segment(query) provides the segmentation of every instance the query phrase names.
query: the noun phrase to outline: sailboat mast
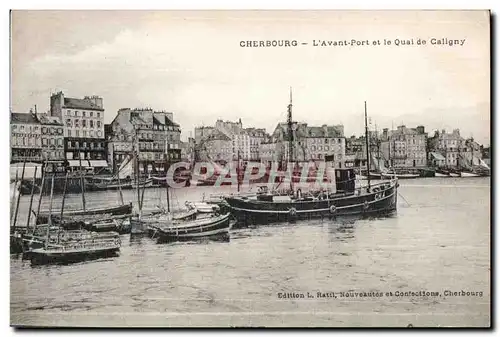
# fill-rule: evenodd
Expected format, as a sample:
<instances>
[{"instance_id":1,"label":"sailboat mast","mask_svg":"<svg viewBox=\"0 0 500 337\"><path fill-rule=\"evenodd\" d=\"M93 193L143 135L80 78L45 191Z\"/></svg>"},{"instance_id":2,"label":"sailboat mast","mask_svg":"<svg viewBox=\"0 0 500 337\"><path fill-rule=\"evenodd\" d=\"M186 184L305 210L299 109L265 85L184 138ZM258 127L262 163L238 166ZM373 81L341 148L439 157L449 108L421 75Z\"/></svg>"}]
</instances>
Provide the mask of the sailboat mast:
<instances>
[{"instance_id":1,"label":"sailboat mast","mask_svg":"<svg viewBox=\"0 0 500 337\"><path fill-rule=\"evenodd\" d=\"M19 173L18 170L18 166L16 169L16 176L15 176L13 192L11 200L11 209L10 220L12 221L14 214L15 210L16 196L17 185L19 177L18 178Z\"/></svg>"},{"instance_id":2,"label":"sailboat mast","mask_svg":"<svg viewBox=\"0 0 500 337\"><path fill-rule=\"evenodd\" d=\"M47 228L46 236L45 247L47 249L49 244L50 234L50 228L52 224L52 210L53 200L54 180L54 174L55 176L54 172L52 175L51 188L50 195L49 212Z\"/></svg>"},{"instance_id":3,"label":"sailboat mast","mask_svg":"<svg viewBox=\"0 0 500 337\"><path fill-rule=\"evenodd\" d=\"M63 221L64 210L66 194L67 190L68 175L67 171L65 177L64 186L62 200L61 207L59 224L57 234L57 243L59 243L60 239L60 228Z\"/></svg>"},{"instance_id":4,"label":"sailboat mast","mask_svg":"<svg viewBox=\"0 0 500 337\"><path fill-rule=\"evenodd\" d=\"M168 179L166 182L166 189L167 205L167 212L170 213L170 199L169 190Z\"/></svg>"},{"instance_id":5,"label":"sailboat mast","mask_svg":"<svg viewBox=\"0 0 500 337\"><path fill-rule=\"evenodd\" d=\"M370 152L368 134L368 129L367 110L367 104L365 100L364 104L365 112L365 139L366 143L367 161L367 176L368 184L368 188L369 190L371 186L370 175Z\"/></svg>"},{"instance_id":6,"label":"sailboat mast","mask_svg":"<svg viewBox=\"0 0 500 337\"><path fill-rule=\"evenodd\" d=\"M117 175L117 176L119 192L120 200L122 205L124 205L123 192L122 193L121 181L119 175L119 171Z\"/></svg>"},{"instance_id":7,"label":"sailboat mast","mask_svg":"<svg viewBox=\"0 0 500 337\"><path fill-rule=\"evenodd\" d=\"M12 228L12 232L15 232L16 228L17 217L18 215L20 200L21 195L21 191L19 190L19 192L17 196L16 206L13 223ZM21 189L24 178L26 162L27 156L25 156L23 164L23 169L21 175L19 187L20 190ZM15 189L17 185L16 183L15 187Z\"/></svg>"},{"instance_id":8,"label":"sailboat mast","mask_svg":"<svg viewBox=\"0 0 500 337\"><path fill-rule=\"evenodd\" d=\"M30 202L29 206L27 222L26 228L28 233L30 226L31 213L33 201L35 186L36 177L37 171L38 166L35 166L35 169L33 178L33 182L31 192Z\"/></svg>"},{"instance_id":9,"label":"sailboat mast","mask_svg":"<svg viewBox=\"0 0 500 337\"><path fill-rule=\"evenodd\" d=\"M79 160L80 179L81 188L82 204L84 212L86 210L86 206L85 193L84 179L81 162L81 152L78 152Z\"/></svg>"},{"instance_id":10,"label":"sailboat mast","mask_svg":"<svg viewBox=\"0 0 500 337\"><path fill-rule=\"evenodd\" d=\"M237 169L236 174L237 172L237 191L239 194L240 190L240 151L238 148L237 165Z\"/></svg>"},{"instance_id":11,"label":"sailboat mast","mask_svg":"<svg viewBox=\"0 0 500 337\"><path fill-rule=\"evenodd\" d=\"M43 191L45 183L46 171L45 166L44 168L45 163L43 163L41 167L42 171L42 177L40 190L38 202L37 210L35 219L34 230L35 231L37 227L38 219L40 211L42 198L43 196Z\"/></svg>"},{"instance_id":12,"label":"sailboat mast","mask_svg":"<svg viewBox=\"0 0 500 337\"><path fill-rule=\"evenodd\" d=\"M135 132L135 148L134 155L135 161L136 181L137 199L139 211L139 217L141 217L142 209L141 199L140 195L139 180L139 149L138 134L138 130L136 127Z\"/></svg>"},{"instance_id":13,"label":"sailboat mast","mask_svg":"<svg viewBox=\"0 0 500 337\"><path fill-rule=\"evenodd\" d=\"M287 117L289 142L288 151L288 158L289 162L293 163L294 162L293 155L293 131L292 126L293 128L292 111L292 89L290 86L290 102L288 106L288 119ZM293 189L293 177L290 182L290 188Z\"/></svg>"}]
</instances>

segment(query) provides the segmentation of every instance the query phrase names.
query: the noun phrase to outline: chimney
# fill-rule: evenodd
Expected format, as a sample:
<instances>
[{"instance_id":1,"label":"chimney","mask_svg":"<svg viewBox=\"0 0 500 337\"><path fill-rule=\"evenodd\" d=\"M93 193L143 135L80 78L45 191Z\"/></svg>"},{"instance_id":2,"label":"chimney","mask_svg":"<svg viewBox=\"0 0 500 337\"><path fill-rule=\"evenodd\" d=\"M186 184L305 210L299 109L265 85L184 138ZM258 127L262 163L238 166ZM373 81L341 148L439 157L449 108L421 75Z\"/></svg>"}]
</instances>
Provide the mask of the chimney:
<instances>
[{"instance_id":1,"label":"chimney","mask_svg":"<svg viewBox=\"0 0 500 337\"><path fill-rule=\"evenodd\" d=\"M324 137L329 137L328 132L328 126L325 124L323 124L322 127L324 135Z\"/></svg>"},{"instance_id":2,"label":"chimney","mask_svg":"<svg viewBox=\"0 0 500 337\"><path fill-rule=\"evenodd\" d=\"M416 131L417 129L418 134L424 134L425 132L425 127L423 126L417 126Z\"/></svg>"},{"instance_id":3,"label":"chimney","mask_svg":"<svg viewBox=\"0 0 500 337\"><path fill-rule=\"evenodd\" d=\"M100 108L103 108L103 100L101 97L94 95L92 96L84 96L84 100L88 101Z\"/></svg>"}]
</instances>

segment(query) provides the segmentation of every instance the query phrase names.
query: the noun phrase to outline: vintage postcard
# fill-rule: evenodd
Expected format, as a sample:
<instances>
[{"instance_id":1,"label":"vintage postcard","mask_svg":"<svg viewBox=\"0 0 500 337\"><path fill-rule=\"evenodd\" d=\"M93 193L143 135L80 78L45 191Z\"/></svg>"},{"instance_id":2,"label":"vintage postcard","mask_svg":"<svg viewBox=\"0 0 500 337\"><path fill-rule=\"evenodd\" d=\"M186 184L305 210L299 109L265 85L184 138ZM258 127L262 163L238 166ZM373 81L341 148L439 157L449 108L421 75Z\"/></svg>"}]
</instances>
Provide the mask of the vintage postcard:
<instances>
[{"instance_id":1,"label":"vintage postcard","mask_svg":"<svg viewBox=\"0 0 500 337\"><path fill-rule=\"evenodd\" d=\"M491 323L490 14L489 10L419 11L56 11L13 10L11 14L10 190L10 325L20 327L490 327Z\"/></svg>"}]
</instances>

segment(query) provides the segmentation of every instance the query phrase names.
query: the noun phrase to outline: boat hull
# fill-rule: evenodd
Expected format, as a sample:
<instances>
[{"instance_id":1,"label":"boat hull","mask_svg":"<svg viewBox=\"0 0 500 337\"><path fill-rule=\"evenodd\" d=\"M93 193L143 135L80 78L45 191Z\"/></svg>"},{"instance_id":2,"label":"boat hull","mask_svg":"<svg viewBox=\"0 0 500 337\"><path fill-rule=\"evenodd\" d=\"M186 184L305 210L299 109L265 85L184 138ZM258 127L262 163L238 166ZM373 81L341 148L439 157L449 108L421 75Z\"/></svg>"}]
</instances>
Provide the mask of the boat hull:
<instances>
[{"instance_id":1,"label":"boat hull","mask_svg":"<svg viewBox=\"0 0 500 337\"><path fill-rule=\"evenodd\" d=\"M133 208L132 203L128 203L130 204L115 206L116 207L98 208L92 209L82 210L64 211L63 216L69 218L73 216L98 215L102 214L117 215L124 215L131 214ZM39 224L48 223L48 218L49 212L44 211L40 213L37 219L37 223ZM59 215L61 210L55 210L51 212L54 215Z\"/></svg>"},{"instance_id":2,"label":"boat hull","mask_svg":"<svg viewBox=\"0 0 500 337\"><path fill-rule=\"evenodd\" d=\"M359 194L353 193L349 194L337 195L333 198L325 200L297 201L278 202L253 200L236 197L231 197L226 199L233 215L237 221L237 225L241 226L259 224L266 224L276 222L291 222L302 219L347 217L354 216L380 216L392 214L397 210L397 183L391 183L389 187L368 193L364 192Z\"/></svg>"},{"instance_id":3,"label":"boat hull","mask_svg":"<svg viewBox=\"0 0 500 337\"><path fill-rule=\"evenodd\" d=\"M475 173L469 172L461 172L460 175L461 177L465 178L480 177L481 175Z\"/></svg>"},{"instance_id":4,"label":"boat hull","mask_svg":"<svg viewBox=\"0 0 500 337\"><path fill-rule=\"evenodd\" d=\"M153 231L158 243L165 243L177 241L187 241L211 239L229 239L229 231L231 226L230 219L230 214L228 214L198 221L186 222L186 224L180 225L151 227L151 231Z\"/></svg>"},{"instance_id":5,"label":"boat hull","mask_svg":"<svg viewBox=\"0 0 500 337\"><path fill-rule=\"evenodd\" d=\"M80 251L47 251L43 249L35 249L31 251L29 255L31 260L31 263L36 265L43 264L75 263L87 260L108 257L113 257L118 255L120 248L119 244L115 246L107 247L99 249Z\"/></svg>"}]
</instances>

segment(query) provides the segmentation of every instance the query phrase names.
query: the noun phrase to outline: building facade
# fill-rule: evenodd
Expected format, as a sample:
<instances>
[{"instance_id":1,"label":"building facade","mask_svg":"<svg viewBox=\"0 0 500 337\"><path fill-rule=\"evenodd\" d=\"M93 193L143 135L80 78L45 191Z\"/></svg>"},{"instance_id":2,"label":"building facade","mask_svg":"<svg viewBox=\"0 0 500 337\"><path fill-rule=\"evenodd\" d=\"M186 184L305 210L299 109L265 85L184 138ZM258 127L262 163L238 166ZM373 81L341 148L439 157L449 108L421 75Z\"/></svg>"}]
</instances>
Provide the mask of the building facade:
<instances>
[{"instance_id":1,"label":"building facade","mask_svg":"<svg viewBox=\"0 0 500 337\"><path fill-rule=\"evenodd\" d=\"M454 129L451 133L447 133L445 130L435 131L434 135L428 139L428 157L432 164L441 167L469 167L480 164L478 162L482 157L481 146L471 138L466 139L461 136L459 129ZM438 161L436 159L436 154L439 154L442 160Z\"/></svg>"},{"instance_id":2,"label":"building facade","mask_svg":"<svg viewBox=\"0 0 500 337\"><path fill-rule=\"evenodd\" d=\"M197 154L196 156L198 161L214 161L220 163L227 163L232 161L233 156L232 155L233 151L232 143L232 139L220 131L216 130L208 136L204 137L196 146L196 150Z\"/></svg>"},{"instance_id":3,"label":"building facade","mask_svg":"<svg viewBox=\"0 0 500 337\"><path fill-rule=\"evenodd\" d=\"M46 114L37 114L38 118L40 122L41 134L42 155L42 159L45 161L64 162L65 158L66 158L64 150L64 126L58 117L53 117Z\"/></svg>"},{"instance_id":4,"label":"building facade","mask_svg":"<svg viewBox=\"0 0 500 337\"><path fill-rule=\"evenodd\" d=\"M214 126L204 126L195 128L195 135L194 139L197 144L201 144L211 137L209 136L216 135L217 140L222 137L219 135L224 135L224 142L227 137L231 140L231 152L229 158L230 161L235 161L239 159L245 161L260 161L259 150L260 143L266 138L266 133L265 129L259 128L243 128L241 118L237 122L229 121L225 121L218 119Z\"/></svg>"},{"instance_id":5,"label":"building facade","mask_svg":"<svg viewBox=\"0 0 500 337\"><path fill-rule=\"evenodd\" d=\"M397 130L393 130L383 129L383 132L380 137L380 151L385 162L386 166L393 167L411 168L414 167L423 167L427 166L427 135L423 126L418 126L415 128L407 128L405 125L397 126Z\"/></svg>"},{"instance_id":6,"label":"building facade","mask_svg":"<svg viewBox=\"0 0 500 337\"><path fill-rule=\"evenodd\" d=\"M82 99L65 97L63 92L59 92L51 95L49 116L59 118L63 124L65 155L70 167L80 166L101 167L107 167L106 156L106 150L104 132L104 116L103 99L98 96L86 96Z\"/></svg>"},{"instance_id":7,"label":"building facade","mask_svg":"<svg viewBox=\"0 0 500 337\"><path fill-rule=\"evenodd\" d=\"M41 125L36 115L31 112L29 113L18 113L10 112L10 127L11 131L10 142L10 150L11 148L10 159L11 163L22 162L24 161L29 162L43 162L42 147Z\"/></svg>"},{"instance_id":8,"label":"building facade","mask_svg":"<svg viewBox=\"0 0 500 337\"><path fill-rule=\"evenodd\" d=\"M324 125L320 127L307 127L306 136L306 143L307 153L306 157L310 160L324 160L327 155L334 161L336 167L345 167L345 161L346 145L343 127L342 125L338 125L330 126Z\"/></svg>"},{"instance_id":9,"label":"building facade","mask_svg":"<svg viewBox=\"0 0 500 337\"><path fill-rule=\"evenodd\" d=\"M292 156L294 161L324 161L326 157L332 158L336 167L345 167L345 162L346 144L343 125L338 125L308 126L307 123L297 122L293 122L292 127L293 141L291 142L292 146ZM288 123L279 123L272 134L272 138L276 145L275 157L279 161L285 160L289 161L290 154L289 149L290 143L289 138L290 136Z\"/></svg>"},{"instance_id":10,"label":"building facade","mask_svg":"<svg viewBox=\"0 0 500 337\"><path fill-rule=\"evenodd\" d=\"M144 173L160 173L165 171L167 162L166 147L166 138L165 125L157 118L156 118L152 109L133 109L125 108L119 110L114 120L110 125L110 134L108 140L108 157L112 162L113 169L116 171L122 162L128 157L137 154L139 172Z\"/></svg>"}]
</instances>

